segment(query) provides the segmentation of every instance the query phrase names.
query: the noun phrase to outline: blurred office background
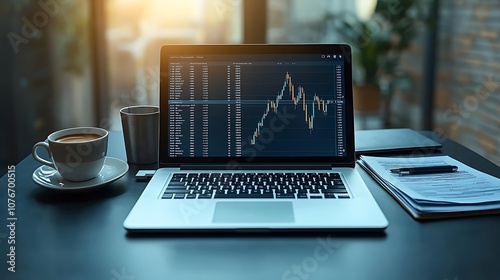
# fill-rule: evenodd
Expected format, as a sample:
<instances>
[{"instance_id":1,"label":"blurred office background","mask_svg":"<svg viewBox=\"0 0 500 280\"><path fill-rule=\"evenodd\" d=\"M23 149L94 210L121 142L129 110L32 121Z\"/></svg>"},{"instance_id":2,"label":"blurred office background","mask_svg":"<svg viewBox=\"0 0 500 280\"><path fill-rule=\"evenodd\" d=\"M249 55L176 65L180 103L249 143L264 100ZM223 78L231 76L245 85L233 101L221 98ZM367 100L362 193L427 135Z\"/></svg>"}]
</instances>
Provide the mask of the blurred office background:
<instances>
[{"instance_id":1,"label":"blurred office background","mask_svg":"<svg viewBox=\"0 0 500 280\"><path fill-rule=\"evenodd\" d=\"M362 97L355 100L356 129L373 129L389 127L408 127L418 130L434 130L466 146L500 165L500 27L500 2L485 0L454 1L370 0L345 1L339 0L185 0L4 0L0 5L1 108L0 135L0 169L4 174L7 165L16 163L29 154L34 143L43 140L51 131L72 126L98 126L114 130L121 130L118 109L124 106L138 104L158 104L159 64L159 49L161 45L171 43L207 43L228 44L251 43L325 43L348 42L355 48L355 96Z\"/></svg>"}]
</instances>

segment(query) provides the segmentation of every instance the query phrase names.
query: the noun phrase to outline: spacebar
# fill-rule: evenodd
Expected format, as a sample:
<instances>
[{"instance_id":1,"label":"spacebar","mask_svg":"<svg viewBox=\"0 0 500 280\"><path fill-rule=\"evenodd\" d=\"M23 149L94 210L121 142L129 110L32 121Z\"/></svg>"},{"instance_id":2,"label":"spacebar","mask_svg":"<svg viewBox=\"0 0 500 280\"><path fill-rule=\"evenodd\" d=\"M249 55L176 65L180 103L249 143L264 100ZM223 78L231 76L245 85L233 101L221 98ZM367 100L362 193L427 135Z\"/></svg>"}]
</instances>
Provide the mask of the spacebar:
<instances>
[{"instance_id":1,"label":"spacebar","mask_svg":"<svg viewBox=\"0 0 500 280\"><path fill-rule=\"evenodd\" d=\"M274 197L272 193L267 193L269 194L216 194L214 197L214 199L238 199L257 198L274 198Z\"/></svg>"}]
</instances>

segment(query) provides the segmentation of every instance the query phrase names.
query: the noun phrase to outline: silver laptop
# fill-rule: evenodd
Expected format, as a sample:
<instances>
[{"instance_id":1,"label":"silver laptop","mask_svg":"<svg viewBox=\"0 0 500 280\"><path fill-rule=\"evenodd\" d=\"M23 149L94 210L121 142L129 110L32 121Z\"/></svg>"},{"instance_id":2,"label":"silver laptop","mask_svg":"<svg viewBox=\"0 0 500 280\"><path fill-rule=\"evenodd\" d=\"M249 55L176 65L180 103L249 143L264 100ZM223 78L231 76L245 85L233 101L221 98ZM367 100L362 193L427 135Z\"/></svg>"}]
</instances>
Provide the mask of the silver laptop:
<instances>
[{"instance_id":1,"label":"silver laptop","mask_svg":"<svg viewBox=\"0 0 500 280\"><path fill-rule=\"evenodd\" d=\"M131 231L214 231L382 230L388 226L387 220L356 170L355 161L351 50L348 45L166 45L161 48L159 168L124 222L124 227Z\"/></svg>"}]
</instances>

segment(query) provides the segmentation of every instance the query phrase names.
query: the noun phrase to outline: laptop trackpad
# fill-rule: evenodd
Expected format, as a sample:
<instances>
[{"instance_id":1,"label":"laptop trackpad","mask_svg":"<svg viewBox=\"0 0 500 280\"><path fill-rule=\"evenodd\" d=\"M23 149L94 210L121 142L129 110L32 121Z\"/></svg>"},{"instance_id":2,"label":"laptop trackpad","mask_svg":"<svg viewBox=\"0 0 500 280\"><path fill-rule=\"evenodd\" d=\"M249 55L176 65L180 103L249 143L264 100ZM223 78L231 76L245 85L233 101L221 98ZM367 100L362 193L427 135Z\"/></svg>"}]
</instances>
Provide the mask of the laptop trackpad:
<instances>
[{"instance_id":1,"label":"laptop trackpad","mask_svg":"<svg viewBox=\"0 0 500 280\"><path fill-rule=\"evenodd\" d=\"M213 223L294 223L294 215L292 202L217 202L213 219Z\"/></svg>"}]
</instances>

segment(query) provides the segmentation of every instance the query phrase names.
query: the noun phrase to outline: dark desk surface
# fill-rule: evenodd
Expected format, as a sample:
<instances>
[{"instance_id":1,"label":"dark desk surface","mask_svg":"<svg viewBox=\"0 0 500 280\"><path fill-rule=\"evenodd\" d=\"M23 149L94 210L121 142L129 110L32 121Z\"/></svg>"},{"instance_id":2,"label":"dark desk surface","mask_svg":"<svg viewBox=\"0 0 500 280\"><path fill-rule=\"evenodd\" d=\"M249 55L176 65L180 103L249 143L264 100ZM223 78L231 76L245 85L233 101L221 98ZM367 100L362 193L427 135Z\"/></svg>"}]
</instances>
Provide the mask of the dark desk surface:
<instances>
[{"instance_id":1,"label":"dark desk surface","mask_svg":"<svg viewBox=\"0 0 500 280\"><path fill-rule=\"evenodd\" d=\"M0 204L3 222L0 228L0 279L114 279L118 280L181 279L366 279L500 279L500 215L481 216L424 222L417 222L399 206L395 200L372 180L361 168L357 168L388 219L390 224L383 235L357 234L322 234L274 236L202 235L195 236L169 235L140 237L128 236L121 224L147 184L135 182L134 175L139 168L131 165L129 173L119 180L98 191L79 195L58 194L38 186L31 179L32 173L39 165L29 156L16 166L16 207L15 249L16 273L8 272L9 237L7 217L7 176L0 179ZM447 140L443 144L443 152L477 169L499 176L500 168L457 143ZM121 132L112 132L108 155L125 159Z\"/></svg>"}]
</instances>

